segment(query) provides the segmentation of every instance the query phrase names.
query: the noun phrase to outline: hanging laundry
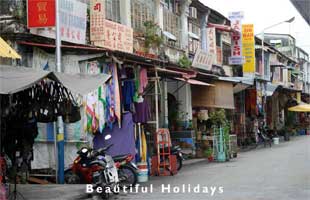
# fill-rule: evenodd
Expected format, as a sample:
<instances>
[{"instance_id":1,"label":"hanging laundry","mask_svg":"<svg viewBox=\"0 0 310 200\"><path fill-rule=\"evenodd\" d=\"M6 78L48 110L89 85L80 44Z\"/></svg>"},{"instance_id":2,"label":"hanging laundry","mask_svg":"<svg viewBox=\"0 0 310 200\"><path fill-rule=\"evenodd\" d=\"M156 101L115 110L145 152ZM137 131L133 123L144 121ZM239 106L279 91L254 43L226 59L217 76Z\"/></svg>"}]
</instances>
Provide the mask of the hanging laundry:
<instances>
[{"instance_id":1,"label":"hanging laundry","mask_svg":"<svg viewBox=\"0 0 310 200\"><path fill-rule=\"evenodd\" d=\"M110 63L103 66L103 73L109 74L113 76L107 84L106 91L107 96L106 97L106 117L108 126L111 128L113 127L113 123L117 120L120 128L121 124L121 108L120 95L118 77L117 68L116 64L112 63Z\"/></svg>"},{"instance_id":2,"label":"hanging laundry","mask_svg":"<svg viewBox=\"0 0 310 200\"><path fill-rule=\"evenodd\" d=\"M139 74L139 94L143 94L144 90L146 87L148 83L147 70L146 68L141 68Z\"/></svg>"},{"instance_id":3,"label":"hanging laundry","mask_svg":"<svg viewBox=\"0 0 310 200\"><path fill-rule=\"evenodd\" d=\"M125 111L130 111L132 110L133 98L135 94L135 84L133 80L125 80L124 82L123 80L122 91L122 101L124 108Z\"/></svg>"},{"instance_id":4,"label":"hanging laundry","mask_svg":"<svg viewBox=\"0 0 310 200\"><path fill-rule=\"evenodd\" d=\"M134 122L137 123L147 123L147 122L150 118L150 111L149 106L147 100L144 99L143 102L137 103L136 101L135 106L135 111L136 111L134 115Z\"/></svg>"},{"instance_id":5,"label":"hanging laundry","mask_svg":"<svg viewBox=\"0 0 310 200\"><path fill-rule=\"evenodd\" d=\"M134 97L134 102L137 102L139 97L139 86L140 88L139 84L140 85L139 81L140 83L139 77L139 73L140 69L141 68L138 67L134 68L134 72L135 78L134 77L135 83L135 92L136 90Z\"/></svg>"}]
</instances>

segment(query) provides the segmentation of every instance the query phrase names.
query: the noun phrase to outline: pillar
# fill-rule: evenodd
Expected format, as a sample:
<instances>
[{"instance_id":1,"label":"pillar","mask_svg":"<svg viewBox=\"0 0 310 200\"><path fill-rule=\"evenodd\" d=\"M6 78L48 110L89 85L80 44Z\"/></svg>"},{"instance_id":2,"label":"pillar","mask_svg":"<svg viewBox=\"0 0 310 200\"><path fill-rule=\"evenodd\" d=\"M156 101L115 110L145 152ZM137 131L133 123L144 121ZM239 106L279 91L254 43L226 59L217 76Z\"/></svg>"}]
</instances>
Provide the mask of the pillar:
<instances>
[{"instance_id":1,"label":"pillar","mask_svg":"<svg viewBox=\"0 0 310 200\"><path fill-rule=\"evenodd\" d=\"M129 0L120 0L120 16L121 24L131 27L131 1Z\"/></svg>"},{"instance_id":2,"label":"pillar","mask_svg":"<svg viewBox=\"0 0 310 200\"><path fill-rule=\"evenodd\" d=\"M191 0L183 0L181 3L181 13L180 17L181 23L181 33L180 37L181 45L181 49L185 50L188 54L188 42L189 38L188 33L188 14L189 6L191 2Z\"/></svg>"},{"instance_id":3,"label":"pillar","mask_svg":"<svg viewBox=\"0 0 310 200\"><path fill-rule=\"evenodd\" d=\"M203 13L201 17L200 23L201 37L201 49L205 51L207 51L207 27L208 19L210 12L210 10L207 10L209 11Z\"/></svg>"}]
</instances>

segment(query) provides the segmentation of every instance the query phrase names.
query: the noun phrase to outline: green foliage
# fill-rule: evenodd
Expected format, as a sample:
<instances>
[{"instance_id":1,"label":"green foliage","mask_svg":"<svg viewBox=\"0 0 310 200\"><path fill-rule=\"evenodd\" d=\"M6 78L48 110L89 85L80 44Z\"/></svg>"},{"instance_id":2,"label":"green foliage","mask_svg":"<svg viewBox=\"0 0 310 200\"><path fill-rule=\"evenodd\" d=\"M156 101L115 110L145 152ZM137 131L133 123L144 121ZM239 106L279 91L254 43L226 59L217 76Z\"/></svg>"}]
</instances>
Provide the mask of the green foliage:
<instances>
[{"instance_id":1,"label":"green foliage","mask_svg":"<svg viewBox=\"0 0 310 200\"><path fill-rule=\"evenodd\" d=\"M156 47L160 47L160 46L163 42L163 37L157 33L160 33L160 27L152 21L147 21L145 22L144 23L145 30L144 34L145 42L145 47L148 51L149 49L149 48L154 46Z\"/></svg>"},{"instance_id":2,"label":"green foliage","mask_svg":"<svg viewBox=\"0 0 310 200\"><path fill-rule=\"evenodd\" d=\"M204 151L204 155L207 157L212 157L213 155L213 149L211 147L207 147L209 148Z\"/></svg>"},{"instance_id":3,"label":"green foliage","mask_svg":"<svg viewBox=\"0 0 310 200\"><path fill-rule=\"evenodd\" d=\"M190 59L185 55L184 55L179 59L178 64L183 68L189 68L190 67L192 63Z\"/></svg>"},{"instance_id":4,"label":"green foliage","mask_svg":"<svg viewBox=\"0 0 310 200\"><path fill-rule=\"evenodd\" d=\"M216 111L210 113L210 119L213 125L219 126L223 126L222 127L228 124L228 122L226 118L226 114L224 109L220 109Z\"/></svg>"}]
</instances>

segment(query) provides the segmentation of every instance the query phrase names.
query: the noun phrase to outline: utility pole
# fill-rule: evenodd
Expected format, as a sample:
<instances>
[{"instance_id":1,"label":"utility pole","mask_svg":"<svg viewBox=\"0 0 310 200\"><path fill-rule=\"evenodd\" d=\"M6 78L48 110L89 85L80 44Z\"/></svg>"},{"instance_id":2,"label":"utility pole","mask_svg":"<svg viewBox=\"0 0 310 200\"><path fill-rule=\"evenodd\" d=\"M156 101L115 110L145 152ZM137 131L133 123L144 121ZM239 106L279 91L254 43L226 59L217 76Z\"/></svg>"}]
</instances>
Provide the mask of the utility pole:
<instances>
[{"instance_id":1,"label":"utility pole","mask_svg":"<svg viewBox=\"0 0 310 200\"><path fill-rule=\"evenodd\" d=\"M57 175L57 183L62 184L64 183L64 126L63 121L61 116L57 116L57 123L56 128L57 126L57 131L55 141L57 140L57 166L56 164L57 171L56 169ZM60 17L59 6L60 0L55 0L56 18L56 70L57 72L61 72L61 44L60 25Z\"/></svg>"}]
</instances>

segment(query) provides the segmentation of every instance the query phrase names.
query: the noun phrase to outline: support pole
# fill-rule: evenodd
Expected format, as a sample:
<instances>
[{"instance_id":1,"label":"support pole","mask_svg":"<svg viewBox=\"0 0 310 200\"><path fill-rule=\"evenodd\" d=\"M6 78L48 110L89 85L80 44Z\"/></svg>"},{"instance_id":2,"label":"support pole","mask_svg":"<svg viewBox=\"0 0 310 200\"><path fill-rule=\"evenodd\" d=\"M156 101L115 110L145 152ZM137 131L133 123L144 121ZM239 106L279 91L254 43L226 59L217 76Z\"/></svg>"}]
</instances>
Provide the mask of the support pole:
<instances>
[{"instance_id":1,"label":"support pole","mask_svg":"<svg viewBox=\"0 0 310 200\"><path fill-rule=\"evenodd\" d=\"M156 75L155 84L155 108L156 112L155 112L156 128L156 132L158 131L159 127L159 112L158 97L158 73L156 69L155 70L155 77Z\"/></svg>"},{"instance_id":2,"label":"support pole","mask_svg":"<svg viewBox=\"0 0 310 200\"><path fill-rule=\"evenodd\" d=\"M55 138L55 142L57 139L57 154L58 152L57 165L58 168L57 173L58 171L57 178L57 183L62 184L64 183L64 126L63 121L61 116L57 116L57 137ZM60 17L59 6L60 0L56 0L55 2L56 10L56 68L57 72L61 72L61 44L60 25Z\"/></svg>"}]
</instances>

